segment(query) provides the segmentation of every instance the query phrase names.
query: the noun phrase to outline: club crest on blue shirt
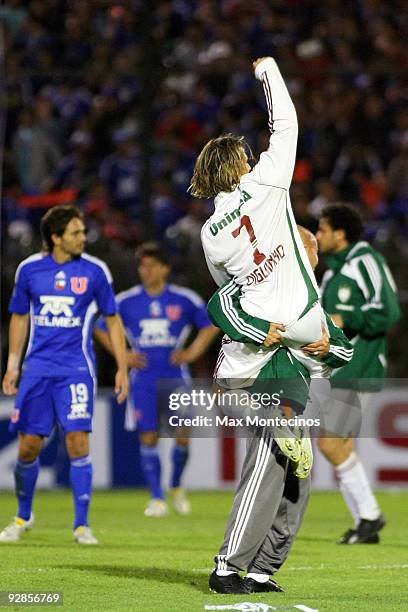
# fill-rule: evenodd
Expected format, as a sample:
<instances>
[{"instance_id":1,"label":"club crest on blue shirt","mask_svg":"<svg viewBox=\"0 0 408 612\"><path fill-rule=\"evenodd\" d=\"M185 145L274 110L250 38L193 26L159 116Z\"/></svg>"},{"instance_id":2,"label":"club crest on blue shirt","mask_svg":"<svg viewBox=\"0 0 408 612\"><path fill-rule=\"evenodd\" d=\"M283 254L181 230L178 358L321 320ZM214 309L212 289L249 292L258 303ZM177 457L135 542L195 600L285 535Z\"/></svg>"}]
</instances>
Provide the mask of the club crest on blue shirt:
<instances>
[{"instance_id":1,"label":"club crest on blue shirt","mask_svg":"<svg viewBox=\"0 0 408 612\"><path fill-rule=\"evenodd\" d=\"M167 318L171 321L177 321L181 318L182 314L182 309L181 305L175 304L173 305L167 305L165 309L166 315Z\"/></svg>"},{"instance_id":2,"label":"club crest on blue shirt","mask_svg":"<svg viewBox=\"0 0 408 612\"><path fill-rule=\"evenodd\" d=\"M71 280L71 289L73 293L78 294L82 294L86 292L88 287L88 278L86 277L71 277L70 282Z\"/></svg>"},{"instance_id":3,"label":"club crest on blue shirt","mask_svg":"<svg viewBox=\"0 0 408 612\"><path fill-rule=\"evenodd\" d=\"M62 270L55 275L54 282L54 286L56 290L64 290L66 286L66 275Z\"/></svg>"},{"instance_id":4,"label":"club crest on blue shirt","mask_svg":"<svg viewBox=\"0 0 408 612\"><path fill-rule=\"evenodd\" d=\"M149 307L150 316L155 317L160 317L162 313L162 308L160 302L156 301L152 301Z\"/></svg>"}]
</instances>

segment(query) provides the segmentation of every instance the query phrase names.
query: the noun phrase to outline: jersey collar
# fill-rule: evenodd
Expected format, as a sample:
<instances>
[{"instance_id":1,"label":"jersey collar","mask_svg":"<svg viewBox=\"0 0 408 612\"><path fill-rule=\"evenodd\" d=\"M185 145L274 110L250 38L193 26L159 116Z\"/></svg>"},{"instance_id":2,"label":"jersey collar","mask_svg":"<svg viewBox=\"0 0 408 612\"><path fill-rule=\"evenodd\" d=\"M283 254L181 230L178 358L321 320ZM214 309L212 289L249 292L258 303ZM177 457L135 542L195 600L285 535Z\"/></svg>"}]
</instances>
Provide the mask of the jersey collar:
<instances>
[{"instance_id":1,"label":"jersey collar","mask_svg":"<svg viewBox=\"0 0 408 612\"><path fill-rule=\"evenodd\" d=\"M78 256L80 257L72 258L70 259L65 262L61 263L57 261L56 260L53 256L52 253L47 253L46 256L54 265L58 267L62 267L74 262L82 259L82 255Z\"/></svg>"},{"instance_id":2,"label":"jersey collar","mask_svg":"<svg viewBox=\"0 0 408 612\"><path fill-rule=\"evenodd\" d=\"M148 292L144 286L142 284L144 294L150 299L154 300L155 299L159 299L164 296L167 293L169 285L168 282L164 287L162 292L161 293L156 295L152 295L149 293Z\"/></svg>"},{"instance_id":3,"label":"jersey collar","mask_svg":"<svg viewBox=\"0 0 408 612\"><path fill-rule=\"evenodd\" d=\"M332 254L326 257L326 262L329 268L335 272L335 273L339 271L342 267L348 257L349 254L353 249L356 245L356 243L352 243L344 249L338 253Z\"/></svg>"},{"instance_id":4,"label":"jersey collar","mask_svg":"<svg viewBox=\"0 0 408 612\"><path fill-rule=\"evenodd\" d=\"M226 192L222 191L216 196L214 200L214 204L215 208L216 208L221 205L231 196L233 192Z\"/></svg>"},{"instance_id":5,"label":"jersey collar","mask_svg":"<svg viewBox=\"0 0 408 612\"><path fill-rule=\"evenodd\" d=\"M326 262L329 268L336 273L340 270L345 262L351 260L360 250L370 248L370 244L365 241L361 241L349 244L346 248L339 252L335 254L326 257Z\"/></svg>"}]
</instances>

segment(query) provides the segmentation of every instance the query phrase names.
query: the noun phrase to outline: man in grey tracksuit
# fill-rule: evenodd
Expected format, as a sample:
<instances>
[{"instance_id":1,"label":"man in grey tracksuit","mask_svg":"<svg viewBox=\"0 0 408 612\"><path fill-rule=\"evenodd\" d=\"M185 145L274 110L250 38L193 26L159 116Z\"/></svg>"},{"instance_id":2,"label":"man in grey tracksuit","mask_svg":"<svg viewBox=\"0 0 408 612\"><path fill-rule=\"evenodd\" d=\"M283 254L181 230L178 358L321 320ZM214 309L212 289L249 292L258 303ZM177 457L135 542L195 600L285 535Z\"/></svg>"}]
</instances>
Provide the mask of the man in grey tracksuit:
<instances>
[{"instance_id":1,"label":"man in grey tracksuit","mask_svg":"<svg viewBox=\"0 0 408 612\"><path fill-rule=\"evenodd\" d=\"M282 453L269 428L257 428L248 440L246 456L238 488L220 552L216 558L217 568L211 579L217 591L221 589L216 583L218 575L224 582L224 592L258 592L283 590L270 577L277 571L287 558L303 519L310 493L310 478L302 479L295 476L290 460ZM275 352L250 389L251 393L273 392L276 387L281 393L281 404L292 408L296 413L302 412L308 397L308 383L309 373L306 367L293 357L284 346ZM210 319L228 335L224 342L232 341L257 344L244 332L246 323L256 327L263 337L266 345L270 327L267 321L248 315L241 307L239 286L232 294L227 310L223 304L222 289L216 292L208 304ZM330 368L338 368L350 362L352 355L351 345L342 331L327 317L328 337L308 348L313 354L317 353ZM301 235L307 252L313 264L317 264L317 244L313 234L303 231ZM248 572L243 581L239 582L237 572L244 569Z\"/></svg>"}]
</instances>

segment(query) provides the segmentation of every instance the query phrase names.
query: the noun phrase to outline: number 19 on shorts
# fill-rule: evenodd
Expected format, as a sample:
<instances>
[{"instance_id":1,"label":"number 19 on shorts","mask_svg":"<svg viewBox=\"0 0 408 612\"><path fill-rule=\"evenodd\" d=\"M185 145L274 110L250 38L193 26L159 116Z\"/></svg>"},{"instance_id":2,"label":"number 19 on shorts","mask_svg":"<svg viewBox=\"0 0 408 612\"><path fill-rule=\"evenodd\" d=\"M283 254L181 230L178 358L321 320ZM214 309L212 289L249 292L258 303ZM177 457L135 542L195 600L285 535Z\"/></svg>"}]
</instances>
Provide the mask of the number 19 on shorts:
<instances>
[{"instance_id":1,"label":"number 19 on shorts","mask_svg":"<svg viewBox=\"0 0 408 612\"><path fill-rule=\"evenodd\" d=\"M91 415L88 411L89 394L87 386L85 383L76 383L70 384L71 402L71 407L70 405L71 412L67 416L68 420L82 419L86 419L91 418Z\"/></svg>"}]
</instances>

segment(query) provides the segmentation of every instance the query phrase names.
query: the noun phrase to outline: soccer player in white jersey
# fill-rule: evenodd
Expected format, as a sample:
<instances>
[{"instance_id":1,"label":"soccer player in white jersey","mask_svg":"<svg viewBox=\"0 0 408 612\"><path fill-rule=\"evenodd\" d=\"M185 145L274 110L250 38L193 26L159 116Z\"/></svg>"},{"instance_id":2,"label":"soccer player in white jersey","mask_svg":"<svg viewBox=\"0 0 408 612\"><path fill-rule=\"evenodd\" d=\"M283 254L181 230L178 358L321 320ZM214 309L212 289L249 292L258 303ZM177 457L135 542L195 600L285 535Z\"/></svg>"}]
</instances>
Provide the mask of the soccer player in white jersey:
<instances>
[{"instance_id":1,"label":"soccer player in white jersey","mask_svg":"<svg viewBox=\"0 0 408 612\"><path fill-rule=\"evenodd\" d=\"M271 137L268 149L260 155L259 161L251 171L245 150L246 146L244 139L230 134L208 141L197 159L191 185L191 193L198 197L214 197L215 212L202 228L202 242L209 269L216 283L220 286L230 279L242 289L241 305L248 314L275 322L275 327L282 335L283 344L296 350L321 338L324 318L319 302L319 290L295 222L289 196L289 191L295 160L298 127L295 109L275 61L269 57L258 59L254 64L255 76L262 81L268 108ZM261 349L251 371L241 371L242 363L238 346L235 378L254 378L270 357L270 352ZM319 369L324 376L325 366L309 359L309 368L318 375Z\"/></svg>"},{"instance_id":2,"label":"soccer player in white jersey","mask_svg":"<svg viewBox=\"0 0 408 612\"><path fill-rule=\"evenodd\" d=\"M259 161L251 171L249 167L244 138L231 135L222 136L208 142L197 159L191 184L191 192L198 197L214 197L215 212L202 228L202 242L209 269L216 283L221 286L228 280L242 289L241 306L248 314L273 322L285 345L298 352L313 377L327 377L330 371L325 364L301 353L301 347L319 340L322 335L322 326L326 330L325 316L319 303L319 292L312 269L294 219L289 196L289 190L295 161L297 137L297 119L295 109L278 67L272 58L260 58L254 62L255 76L262 81L267 103L271 136L268 149L261 154ZM229 368L229 375L221 378L229 379L231 386L250 386L271 357L270 351L264 347L244 346L240 343L232 343L225 347L223 369ZM299 456L299 442L287 434L282 439L282 451L293 459ZM307 454L312 464L311 448L309 444Z\"/></svg>"}]
</instances>

